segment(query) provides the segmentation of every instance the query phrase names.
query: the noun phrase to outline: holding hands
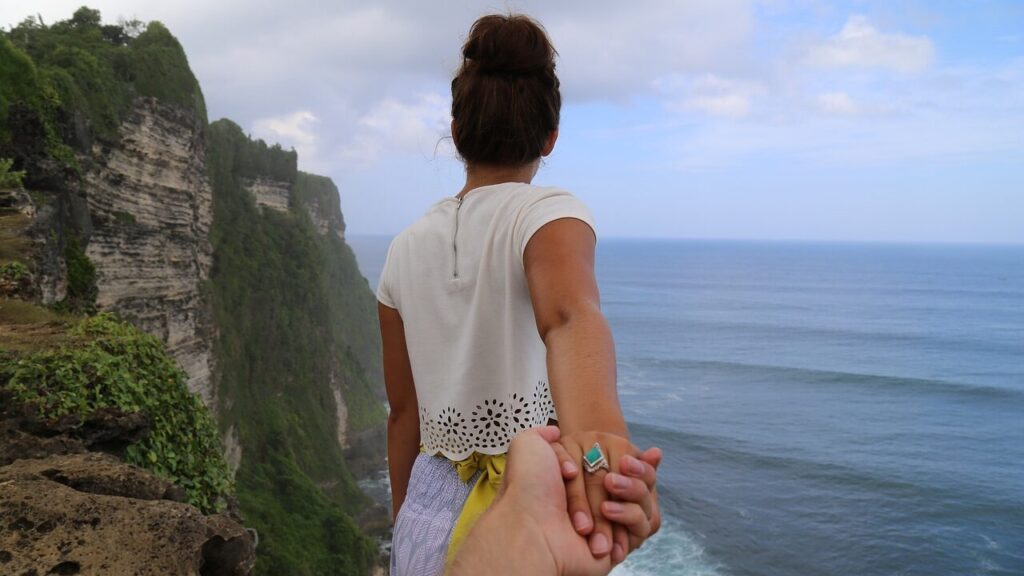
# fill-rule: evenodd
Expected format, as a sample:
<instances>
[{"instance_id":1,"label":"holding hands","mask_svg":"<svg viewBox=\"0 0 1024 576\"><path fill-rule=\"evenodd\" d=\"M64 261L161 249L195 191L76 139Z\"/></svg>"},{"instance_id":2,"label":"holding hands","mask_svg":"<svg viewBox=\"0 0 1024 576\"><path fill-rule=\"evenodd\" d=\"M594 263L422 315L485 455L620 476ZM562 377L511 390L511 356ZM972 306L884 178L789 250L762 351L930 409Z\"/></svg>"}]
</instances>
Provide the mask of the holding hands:
<instances>
[{"instance_id":1,"label":"holding hands","mask_svg":"<svg viewBox=\"0 0 1024 576\"><path fill-rule=\"evenodd\" d=\"M558 427L549 426L531 429L519 434L510 445L508 463L500 493L491 508L484 514L470 533L449 572L449 576L467 576L484 572L497 576L520 574L593 576L607 574L621 559L614 559L614 546L621 546L628 553L656 531L660 522L654 488L655 468L660 461L661 452L653 448L634 457L629 453L639 453L627 443L621 445L612 435L598 434L603 447L608 441L627 451L617 460L622 474L601 472L601 483L607 495L617 499L605 499L593 512L585 495L577 504L586 507L590 539L596 538L597 526L608 527L610 531L621 530L625 536L624 545L616 541L606 553L595 555L587 538L582 536L570 520L567 492L579 479L584 490L594 481L585 479L576 460L571 460L570 451L578 448L578 442L591 439L572 435L561 438ZM616 476L626 481L620 489Z\"/></svg>"},{"instance_id":2,"label":"holding hands","mask_svg":"<svg viewBox=\"0 0 1024 576\"><path fill-rule=\"evenodd\" d=\"M595 558L610 556L612 566L622 562L628 554L637 548L660 528L660 514L655 486L656 469L661 459L661 451L655 447L642 452L621 436L610 433L587 431L562 435L557 443L553 444L566 485L567 510L575 531L586 538L591 552Z\"/></svg>"}]
</instances>

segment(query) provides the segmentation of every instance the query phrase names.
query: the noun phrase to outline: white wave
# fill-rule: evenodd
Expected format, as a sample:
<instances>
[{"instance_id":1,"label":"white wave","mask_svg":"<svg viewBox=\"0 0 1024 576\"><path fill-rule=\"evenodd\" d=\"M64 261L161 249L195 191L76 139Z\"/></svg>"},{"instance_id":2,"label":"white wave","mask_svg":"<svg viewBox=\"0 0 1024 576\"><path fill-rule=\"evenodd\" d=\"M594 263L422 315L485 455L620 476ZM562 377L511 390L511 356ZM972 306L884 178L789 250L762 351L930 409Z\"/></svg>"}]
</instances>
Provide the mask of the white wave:
<instances>
[{"instance_id":1,"label":"white wave","mask_svg":"<svg viewBox=\"0 0 1024 576\"><path fill-rule=\"evenodd\" d=\"M722 566L707 557L703 548L695 539L684 531L680 522L673 518L665 517L659 532L645 543L639 550L630 555L624 563L613 570L611 576L727 576Z\"/></svg>"}]
</instances>

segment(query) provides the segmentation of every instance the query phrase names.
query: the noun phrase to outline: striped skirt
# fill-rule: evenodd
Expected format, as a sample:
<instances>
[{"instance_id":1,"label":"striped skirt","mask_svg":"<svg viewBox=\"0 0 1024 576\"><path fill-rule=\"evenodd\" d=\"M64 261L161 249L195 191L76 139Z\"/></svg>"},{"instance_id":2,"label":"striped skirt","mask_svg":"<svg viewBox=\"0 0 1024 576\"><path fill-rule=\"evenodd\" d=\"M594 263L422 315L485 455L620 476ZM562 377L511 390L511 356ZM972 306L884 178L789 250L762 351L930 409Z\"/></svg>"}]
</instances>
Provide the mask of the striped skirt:
<instances>
[{"instance_id":1,"label":"striped skirt","mask_svg":"<svg viewBox=\"0 0 1024 576\"><path fill-rule=\"evenodd\" d=\"M391 576L436 576L443 573L448 546L455 523L475 482L475 477L468 483L462 482L451 462L444 458L421 453L415 460L405 499L396 519L393 535L391 558Z\"/></svg>"}]
</instances>

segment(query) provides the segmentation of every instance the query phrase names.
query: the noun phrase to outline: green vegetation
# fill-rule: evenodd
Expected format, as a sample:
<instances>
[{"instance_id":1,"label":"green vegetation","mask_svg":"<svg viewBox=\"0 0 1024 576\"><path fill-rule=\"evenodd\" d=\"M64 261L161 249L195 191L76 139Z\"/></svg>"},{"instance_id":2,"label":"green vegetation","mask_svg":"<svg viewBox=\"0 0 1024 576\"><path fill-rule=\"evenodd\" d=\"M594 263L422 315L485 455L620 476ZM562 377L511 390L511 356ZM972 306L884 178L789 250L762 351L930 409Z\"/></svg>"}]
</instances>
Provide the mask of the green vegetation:
<instances>
[{"instance_id":1,"label":"green vegetation","mask_svg":"<svg viewBox=\"0 0 1024 576\"><path fill-rule=\"evenodd\" d=\"M191 503L208 512L217 509L219 500L231 487L215 424L199 398L188 391L183 372L168 355L159 340L104 313L81 321L67 333L74 343L0 363L0 384L17 400L34 406L42 417L55 418L70 414L84 417L99 408L115 407L128 412L143 411L151 420L151 431L143 440L127 449L127 460L184 487Z\"/></svg>"},{"instance_id":2,"label":"green vegetation","mask_svg":"<svg viewBox=\"0 0 1024 576\"><path fill-rule=\"evenodd\" d=\"M46 159L56 160L59 165L76 172L78 168L72 149L86 150L94 138L109 141L116 140L122 119L135 97L148 96L197 111L197 122L206 123L205 109L200 88L190 70L182 47L162 24L154 21L144 26L136 20L115 25L103 25L98 11L82 7L71 18L48 26L36 17L30 17L8 31L0 33L0 155L14 158L17 165L27 169L29 178L39 176L36 171L45 171Z\"/></svg>"},{"instance_id":3,"label":"green vegetation","mask_svg":"<svg viewBox=\"0 0 1024 576\"><path fill-rule=\"evenodd\" d=\"M72 234L65 239L65 260L67 271L67 284L66 297L59 305L62 309L83 313L92 313L96 311L95 303L97 295L96 276L95 268L78 241L76 236Z\"/></svg>"},{"instance_id":4,"label":"green vegetation","mask_svg":"<svg viewBox=\"0 0 1024 576\"><path fill-rule=\"evenodd\" d=\"M47 75L41 75L30 57L11 42L6 35L0 34L0 155L9 157L22 166L33 162L40 163L39 159L55 159L62 166L69 168L77 167L71 148L62 140L60 128L61 122L60 115L61 101L52 79Z\"/></svg>"},{"instance_id":5,"label":"green vegetation","mask_svg":"<svg viewBox=\"0 0 1024 576\"><path fill-rule=\"evenodd\" d=\"M0 189L5 188L21 188L25 174L25 171L17 171L13 170L14 160L9 158L0 158Z\"/></svg>"},{"instance_id":6,"label":"green vegetation","mask_svg":"<svg viewBox=\"0 0 1024 576\"><path fill-rule=\"evenodd\" d=\"M339 231L343 233L345 229L345 225L340 206L340 199L338 191L332 180L327 177L299 172L292 190L291 201L296 206L311 206L315 208L315 212L319 218L329 221Z\"/></svg>"},{"instance_id":7,"label":"green vegetation","mask_svg":"<svg viewBox=\"0 0 1024 576\"><path fill-rule=\"evenodd\" d=\"M334 235L321 236L313 227L304 207L296 204L289 213L259 209L244 184L259 176L293 183L307 179L295 170L295 154L248 139L237 125L223 119L209 126L208 163L214 191L214 220L211 236L215 254L210 289L219 338L215 347L222 377L218 387L222 427L237 426L243 450L242 462L236 476L238 495L246 521L258 529L261 536L257 574L365 574L376 556L376 546L358 530L351 518L370 503L353 482L336 439L336 422L330 382L338 383L349 407L351 430L381 423L385 415L370 378L379 363L379 344L374 341L373 297L358 270L351 250Z\"/></svg>"},{"instance_id":8,"label":"green vegetation","mask_svg":"<svg viewBox=\"0 0 1024 576\"><path fill-rule=\"evenodd\" d=\"M29 272L28 267L21 262L13 261L2 265L0 265L0 279L6 280L12 282L19 282L28 276Z\"/></svg>"},{"instance_id":9,"label":"green vegetation","mask_svg":"<svg viewBox=\"0 0 1024 576\"><path fill-rule=\"evenodd\" d=\"M128 212L122 211L115 211L113 215L116 222L121 225L134 225L137 221L136 217L132 214Z\"/></svg>"}]
</instances>

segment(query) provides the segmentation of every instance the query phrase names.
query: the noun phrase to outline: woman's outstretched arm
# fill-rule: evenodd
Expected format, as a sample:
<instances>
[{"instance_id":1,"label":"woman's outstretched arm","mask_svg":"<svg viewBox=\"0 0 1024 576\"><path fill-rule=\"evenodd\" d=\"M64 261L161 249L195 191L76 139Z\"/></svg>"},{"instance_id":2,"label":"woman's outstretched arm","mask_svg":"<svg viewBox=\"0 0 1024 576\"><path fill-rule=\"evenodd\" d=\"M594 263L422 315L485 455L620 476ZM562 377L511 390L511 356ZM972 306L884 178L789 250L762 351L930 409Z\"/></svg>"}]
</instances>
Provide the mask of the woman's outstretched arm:
<instances>
[{"instance_id":1,"label":"woman's outstretched arm","mask_svg":"<svg viewBox=\"0 0 1024 576\"><path fill-rule=\"evenodd\" d=\"M523 262L539 333L547 348L547 368L550 387L562 434L560 442L575 462L579 462L595 443L599 443L613 472L618 472L618 463L624 454L636 455L640 452L630 444L616 389L616 362L612 334L600 308L600 300L594 272L596 237L588 224L576 218L560 218L545 224L529 240L524 251ZM568 514L579 534L589 535L591 551L597 558L610 554L614 565L622 561L630 550L629 534L620 526L613 527L600 513L601 504L611 496L603 485L604 471L579 475L567 485Z\"/></svg>"},{"instance_id":2,"label":"woman's outstretched arm","mask_svg":"<svg viewBox=\"0 0 1024 576\"><path fill-rule=\"evenodd\" d=\"M548 223L539 229L528 242L523 257L524 267L539 333L547 348L547 368L551 391L563 434L587 430L598 430L628 437L628 431L619 405L616 388L615 349L610 329L600 308L600 299L594 272L596 237L588 224L575 218L561 218Z\"/></svg>"},{"instance_id":3,"label":"woman's outstretched arm","mask_svg":"<svg viewBox=\"0 0 1024 576\"><path fill-rule=\"evenodd\" d=\"M382 341L384 374L387 396L390 407L387 438L389 470L392 493L394 521L404 501L413 464L419 452L420 440L418 406L411 366L406 344L403 321L397 310L378 302L378 311Z\"/></svg>"}]
</instances>

